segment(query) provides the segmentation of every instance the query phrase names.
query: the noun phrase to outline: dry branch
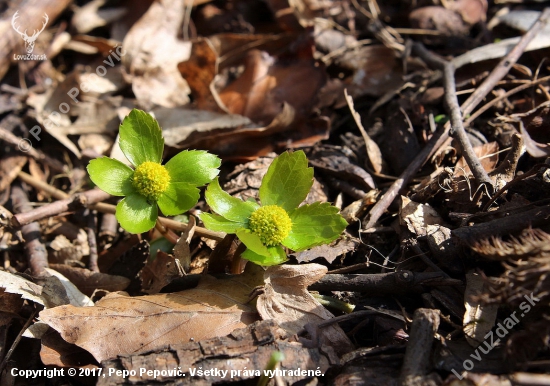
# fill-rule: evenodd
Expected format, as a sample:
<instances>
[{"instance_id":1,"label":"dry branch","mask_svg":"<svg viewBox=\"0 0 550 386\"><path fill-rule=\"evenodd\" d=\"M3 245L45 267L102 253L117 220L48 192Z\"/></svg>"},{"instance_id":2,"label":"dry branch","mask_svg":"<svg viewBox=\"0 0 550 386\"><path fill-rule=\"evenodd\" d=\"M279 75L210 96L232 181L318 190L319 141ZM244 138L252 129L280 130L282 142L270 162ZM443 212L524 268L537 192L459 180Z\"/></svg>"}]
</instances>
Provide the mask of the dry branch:
<instances>
[{"instance_id":1,"label":"dry branch","mask_svg":"<svg viewBox=\"0 0 550 386\"><path fill-rule=\"evenodd\" d=\"M550 8L546 8L538 20L522 38L512 51L507 54L483 82L461 106L463 115L467 115L471 113L476 106L488 95L495 86L508 72L511 66L515 64L529 43L548 22L550 17ZM437 131L426 145L406 169L392 185L384 195L374 206L369 213L369 218L364 228L366 230L374 226L402 189L433 154L449 137L450 123L447 123L443 128Z\"/></svg>"},{"instance_id":2,"label":"dry branch","mask_svg":"<svg viewBox=\"0 0 550 386\"><path fill-rule=\"evenodd\" d=\"M41 240L40 227L36 221L23 226L21 230L23 238L25 241L25 251L28 261L28 265L34 278L35 277L45 276L45 270L48 266L48 258L46 249ZM13 205L13 207L16 212L23 213L31 211L32 207L29 203L26 192L18 185L12 187L11 192L11 198Z\"/></svg>"},{"instance_id":3,"label":"dry branch","mask_svg":"<svg viewBox=\"0 0 550 386\"><path fill-rule=\"evenodd\" d=\"M438 384L431 380L427 376L431 368L430 360L434 335L439 327L440 319L439 310L425 309L416 309L414 314L409 341L407 346L400 377L401 385L405 386L414 385L425 385Z\"/></svg>"}]
</instances>

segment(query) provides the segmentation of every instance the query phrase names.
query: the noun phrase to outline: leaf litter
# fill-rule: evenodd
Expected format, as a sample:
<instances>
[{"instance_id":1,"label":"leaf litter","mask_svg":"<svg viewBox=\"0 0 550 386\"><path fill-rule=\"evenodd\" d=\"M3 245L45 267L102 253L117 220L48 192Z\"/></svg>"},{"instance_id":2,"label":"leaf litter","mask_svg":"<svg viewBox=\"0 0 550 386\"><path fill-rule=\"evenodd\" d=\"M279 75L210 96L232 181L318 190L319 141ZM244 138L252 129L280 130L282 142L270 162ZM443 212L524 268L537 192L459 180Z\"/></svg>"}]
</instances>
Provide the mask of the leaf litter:
<instances>
[{"instance_id":1,"label":"leaf litter","mask_svg":"<svg viewBox=\"0 0 550 386\"><path fill-rule=\"evenodd\" d=\"M0 174L0 245L5 259L0 274L0 375L6 384L23 384L11 369L76 368L111 370L165 370L164 376L88 377L87 383L229 384L258 378L275 350L284 353L280 370L310 370L312 374L278 377L277 384L454 384L463 380L475 385L547 383L549 299L548 230L550 184L548 157L548 29L536 20L549 18L539 2L520 4L465 0L441 4L363 1L226 2L169 0L132 3L97 1L13 3L2 9L6 44L0 48L0 139L2 147ZM90 160L105 155L116 157L120 121L134 108L146 110L159 121L166 143L163 164L181 150L208 150L223 159L219 185L239 200L258 199L261 180L277 154L302 148L315 171L313 186L304 203L332 203L350 224L335 242L291 254L289 262L266 269L243 263L240 239L205 231L199 215L210 210L201 191L200 202L182 216L161 219L161 225L142 235L127 235L113 216L114 197L88 202L92 186L84 169ZM35 42L33 54L45 54L46 60L13 60L27 51L11 22L16 10L23 29L40 31L44 13L50 20ZM420 43L453 66L451 88L448 74L416 47ZM236 371L233 378L195 372L198 368ZM465 127L465 137L457 136L456 112ZM56 381L74 384L80 380L65 374ZM455 96L464 115L447 103ZM307 288L319 290L326 309ZM186 378L166 372L181 366ZM497 335L501 344L489 346L487 338ZM477 180L485 172L493 186ZM342 312L342 304L355 306L351 313ZM505 57L505 72L497 62Z\"/></svg>"}]
</instances>

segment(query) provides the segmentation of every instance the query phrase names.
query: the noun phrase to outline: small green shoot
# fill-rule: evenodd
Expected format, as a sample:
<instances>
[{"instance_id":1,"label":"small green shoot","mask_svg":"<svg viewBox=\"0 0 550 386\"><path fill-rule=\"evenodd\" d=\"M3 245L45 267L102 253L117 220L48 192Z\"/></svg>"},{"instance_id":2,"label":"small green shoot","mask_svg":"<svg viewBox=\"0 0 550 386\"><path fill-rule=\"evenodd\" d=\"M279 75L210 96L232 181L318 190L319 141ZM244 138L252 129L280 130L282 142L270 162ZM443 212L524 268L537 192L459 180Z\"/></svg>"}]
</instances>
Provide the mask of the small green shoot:
<instances>
[{"instance_id":1,"label":"small green shoot","mask_svg":"<svg viewBox=\"0 0 550 386\"><path fill-rule=\"evenodd\" d=\"M302 251L320 245L329 243L337 238L348 225L336 208L328 203L317 203L299 206L309 193L313 183L313 169L308 167L308 161L303 150L291 153L286 152L274 159L262 181L259 191L259 197L262 205L249 201L244 202L231 196L222 189L217 178L210 183L205 194L207 203L216 214L203 213L200 217L208 229L235 234L247 248L241 257L263 266L279 265L288 259L283 246L295 251Z\"/></svg>"},{"instance_id":2,"label":"small green shoot","mask_svg":"<svg viewBox=\"0 0 550 386\"><path fill-rule=\"evenodd\" d=\"M161 164L164 145L161 128L156 120L144 111L133 109L120 125L120 148L135 170L115 159L104 157L90 161L87 169L91 179L99 188L114 196L125 196L116 207L116 218L124 229L131 233L142 233L153 228L158 217L158 207L164 215L178 215L195 206L199 198L199 186L205 185L218 175L221 162L218 157L205 151L182 151L164 165Z\"/></svg>"},{"instance_id":3,"label":"small green shoot","mask_svg":"<svg viewBox=\"0 0 550 386\"><path fill-rule=\"evenodd\" d=\"M266 366L256 386L266 386L271 378L272 378L281 361L285 360L285 356L281 351L276 351L272 353L272 354L267 365Z\"/></svg>"}]
</instances>

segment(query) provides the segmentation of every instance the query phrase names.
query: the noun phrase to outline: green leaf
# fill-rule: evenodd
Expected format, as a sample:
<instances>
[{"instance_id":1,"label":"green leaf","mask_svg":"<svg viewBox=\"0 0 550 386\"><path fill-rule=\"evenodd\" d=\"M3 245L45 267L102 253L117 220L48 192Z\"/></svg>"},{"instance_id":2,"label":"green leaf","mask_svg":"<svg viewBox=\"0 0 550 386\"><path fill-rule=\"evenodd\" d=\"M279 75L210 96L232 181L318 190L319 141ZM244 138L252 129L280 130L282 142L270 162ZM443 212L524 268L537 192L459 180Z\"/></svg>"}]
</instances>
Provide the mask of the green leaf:
<instances>
[{"instance_id":1,"label":"green leaf","mask_svg":"<svg viewBox=\"0 0 550 386\"><path fill-rule=\"evenodd\" d=\"M214 214L205 213L201 213L199 217L203 222L206 228L214 231L235 234L238 229L245 228L249 225L243 222L236 222L228 220L221 216Z\"/></svg>"},{"instance_id":2,"label":"green leaf","mask_svg":"<svg viewBox=\"0 0 550 386\"><path fill-rule=\"evenodd\" d=\"M338 213L338 209L328 203L320 203L316 203L302 206L289 213L292 223L292 228L288 236L281 244L295 251L301 251L318 245L327 244L336 239L348 225L344 218Z\"/></svg>"},{"instance_id":3,"label":"green leaf","mask_svg":"<svg viewBox=\"0 0 550 386\"><path fill-rule=\"evenodd\" d=\"M127 117L125 118L120 126L120 148L128 160L136 167L147 161L161 163L164 144L164 139L162 136L162 131L157 121L149 114L141 110L133 109Z\"/></svg>"},{"instance_id":4,"label":"green leaf","mask_svg":"<svg viewBox=\"0 0 550 386\"><path fill-rule=\"evenodd\" d=\"M270 254L270 257L263 256L256 253L249 249L246 249L240 256L244 258L259 265L264 266L269 266L278 265L283 263L288 260L286 254L281 246L276 246L272 247L267 247Z\"/></svg>"},{"instance_id":5,"label":"green leaf","mask_svg":"<svg viewBox=\"0 0 550 386\"><path fill-rule=\"evenodd\" d=\"M257 235L248 229L237 229L236 234L243 244L244 243L248 249L259 255L267 257L272 257L267 247L265 246Z\"/></svg>"},{"instance_id":6,"label":"green leaf","mask_svg":"<svg viewBox=\"0 0 550 386\"><path fill-rule=\"evenodd\" d=\"M132 185L132 178L134 171L126 165L117 160L106 157L91 160L87 166L87 170L93 183L106 192L115 196L126 196L136 192Z\"/></svg>"},{"instance_id":7,"label":"green leaf","mask_svg":"<svg viewBox=\"0 0 550 386\"><path fill-rule=\"evenodd\" d=\"M210 184L209 184L205 194L206 201L213 211L229 220L242 223L248 223L248 219L254 210L255 210L260 206L257 204L249 201L245 202L230 195L221 189L217 176Z\"/></svg>"},{"instance_id":8,"label":"green leaf","mask_svg":"<svg viewBox=\"0 0 550 386\"><path fill-rule=\"evenodd\" d=\"M158 216L158 209L156 203L154 204L149 203L146 198L139 194L135 193L124 198L116 207L116 217L122 227L129 232L137 234L145 232L153 228Z\"/></svg>"},{"instance_id":9,"label":"green leaf","mask_svg":"<svg viewBox=\"0 0 550 386\"><path fill-rule=\"evenodd\" d=\"M184 182L199 186L205 185L218 175L219 171L218 169L221 164L221 160L217 156L205 151L191 150L193 151L183 151L179 153L166 163L165 166L173 182Z\"/></svg>"},{"instance_id":10,"label":"green leaf","mask_svg":"<svg viewBox=\"0 0 550 386\"><path fill-rule=\"evenodd\" d=\"M170 182L170 183L167 189L158 199L157 203L164 215L173 216L185 212L197 204L199 197L199 189L193 185L188 183L175 182L177 183Z\"/></svg>"},{"instance_id":11,"label":"green leaf","mask_svg":"<svg viewBox=\"0 0 550 386\"><path fill-rule=\"evenodd\" d=\"M274 159L262 181L259 193L260 201L263 206L270 205L278 205L288 212L296 208L305 199L309 192L313 183L313 168L308 168L308 162L304 151L297 151L292 153L286 152Z\"/></svg>"}]
</instances>

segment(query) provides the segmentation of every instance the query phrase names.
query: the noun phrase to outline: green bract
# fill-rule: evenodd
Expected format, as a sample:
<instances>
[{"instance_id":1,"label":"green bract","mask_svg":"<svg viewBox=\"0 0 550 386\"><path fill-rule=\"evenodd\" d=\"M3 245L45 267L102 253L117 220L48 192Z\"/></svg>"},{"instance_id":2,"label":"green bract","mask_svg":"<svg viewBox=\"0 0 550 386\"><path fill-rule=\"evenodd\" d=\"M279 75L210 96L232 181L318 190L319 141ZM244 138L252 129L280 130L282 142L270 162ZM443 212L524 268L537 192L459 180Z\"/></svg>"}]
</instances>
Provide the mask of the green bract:
<instances>
[{"instance_id":1,"label":"green bract","mask_svg":"<svg viewBox=\"0 0 550 386\"><path fill-rule=\"evenodd\" d=\"M117 160L105 157L90 161L87 169L91 179L99 188L114 196L126 196L116 207L116 217L123 228L132 233L142 233L154 227L158 214L158 206L164 215L178 215L193 207L199 199L199 186L207 184L219 173L220 159L216 156L205 151L182 151L164 165L161 164L164 142L158 122L151 116L143 111L135 109L124 119L120 127L120 149L135 168L131 168Z\"/></svg>"},{"instance_id":2,"label":"green bract","mask_svg":"<svg viewBox=\"0 0 550 386\"><path fill-rule=\"evenodd\" d=\"M288 260L282 245L298 252L318 245L326 244L336 239L346 227L347 223L339 213L337 208L327 203L316 203L298 207L308 194L313 183L313 169L308 167L308 162L303 150L292 153L286 152L274 159L262 181L259 196L262 206L250 201L245 202L231 196L221 189L217 178L211 182L205 193L206 201L216 214L204 213L200 216L206 227L212 230L236 234L247 248L241 256L263 266L276 265Z\"/></svg>"}]
</instances>

